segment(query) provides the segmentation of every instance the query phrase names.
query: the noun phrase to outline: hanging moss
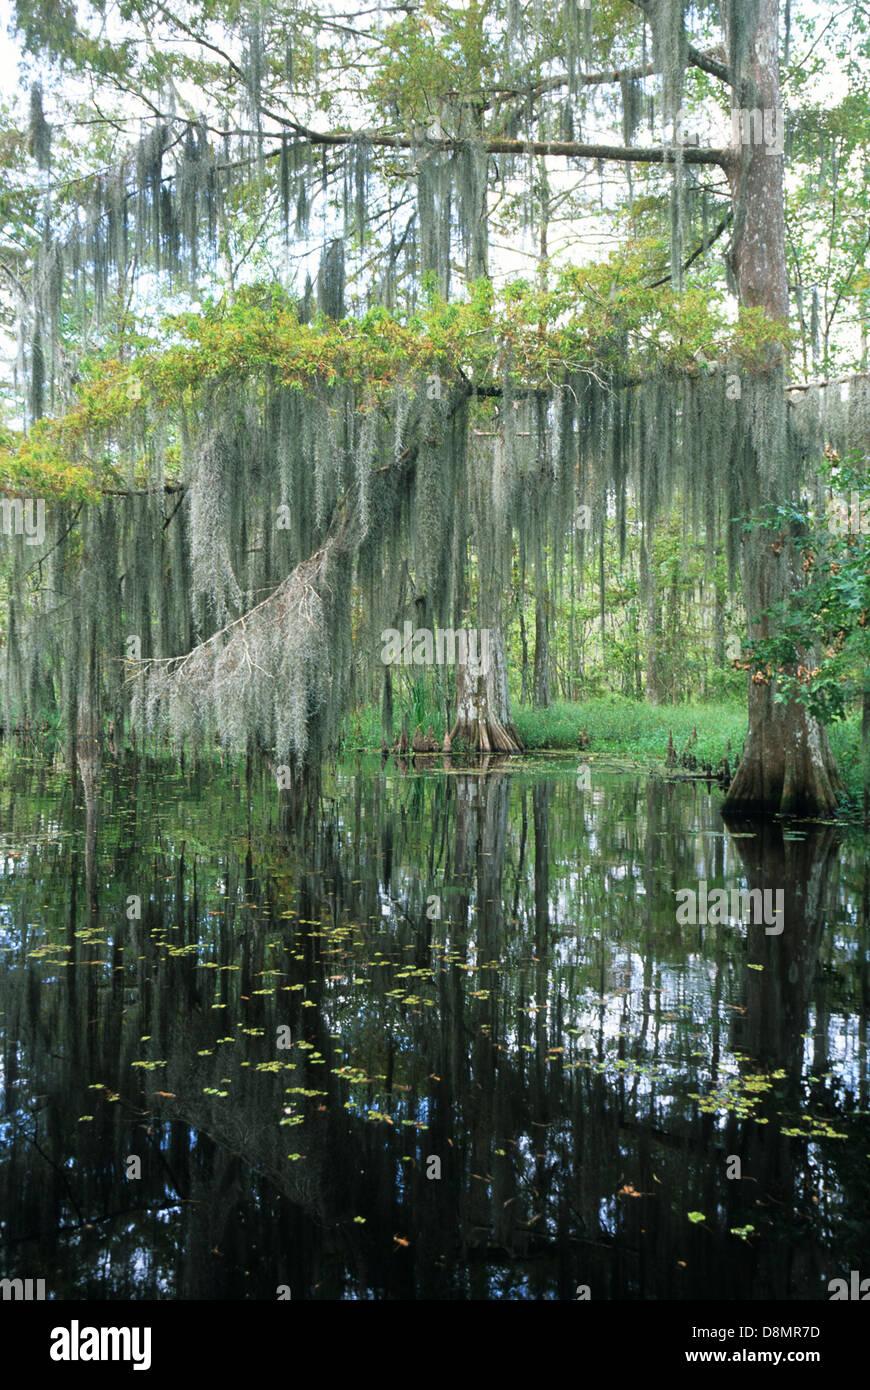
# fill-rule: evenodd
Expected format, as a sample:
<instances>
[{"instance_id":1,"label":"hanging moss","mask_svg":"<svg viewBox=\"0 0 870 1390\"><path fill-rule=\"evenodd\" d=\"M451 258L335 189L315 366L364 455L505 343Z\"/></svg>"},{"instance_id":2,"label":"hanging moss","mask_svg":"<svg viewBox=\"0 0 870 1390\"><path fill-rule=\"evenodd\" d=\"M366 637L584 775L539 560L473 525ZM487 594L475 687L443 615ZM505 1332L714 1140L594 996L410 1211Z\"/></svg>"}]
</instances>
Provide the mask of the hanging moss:
<instances>
[{"instance_id":1,"label":"hanging moss","mask_svg":"<svg viewBox=\"0 0 870 1390\"><path fill-rule=\"evenodd\" d=\"M38 320L34 325L30 345L28 379L28 402L30 418L33 422L42 416L44 403L45 367L41 328Z\"/></svg>"},{"instance_id":2,"label":"hanging moss","mask_svg":"<svg viewBox=\"0 0 870 1390\"><path fill-rule=\"evenodd\" d=\"M674 122L682 104L687 53L687 39L684 20L684 0L657 0L648 12L651 20L652 50L653 61L662 75L662 112L665 122Z\"/></svg>"},{"instance_id":3,"label":"hanging moss","mask_svg":"<svg viewBox=\"0 0 870 1390\"><path fill-rule=\"evenodd\" d=\"M355 141L351 147L351 162L353 185L354 232L360 246L364 244L367 228L368 188L370 161L370 149L367 141L360 139Z\"/></svg>"},{"instance_id":4,"label":"hanging moss","mask_svg":"<svg viewBox=\"0 0 870 1390\"><path fill-rule=\"evenodd\" d=\"M642 118L642 89L639 80L621 73L620 78L621 97L622 131L623 141L626 146L631 145Z\"/></svg>"},{"instance_id":5,"label":"hanging moss","mask_svg":"<svg viewBox=\"0 0 870 1390\"><path fill-rule=\"evenodd\" d=\"M31 87L28 135L28 147L39 168L45 170L49 168L51 157L51 129L44 115L42 101L42 90L40 84L34 82Z\"/></svg>"},{"instance_id":6,"label":"hanging moss","mask_svg":"<svg viewBox=\"0 0 870 1390\"><path fill-rule=\"evenodd\" d=\"M469 279L475 279L487 273L488 248L487 243L487 153L479 141L470 140L462 148L450 167L456 194L456 205L466 258L466 272Z\"/></svg>"},{"instance_id":7,"label":"hanging moss","mask_svg":"<svg viewBox=\"0 0 870 1390\"><path fill-rule=\"evenodd\" d=\"M388 430L344 383L308 395L269 378L204 393L178 412L177 432L156 420L131 439L131 454L148 458L149 488L86 510L86 526L52 551L51 604L35 594L22 606L18 597L7 619L6 700L58 699L74 728L91 650L114 654L101 668L98 704L120 723L132 694L140 733L169 728L175 738L218 739L243 750L250 742L292 762L320 755L334 736L354 669L365 674L382 627L395 625L405 559L431 622L443 624L468 608L464 576L470 546L476 558L481 616L510 585L513 544L521 574L529 568L539 593L558 592L559 558L575 540L576 499L591 507L601 604L606 519L615 515L621 552L626 543L631 505L643 519L643 542L649 552L657 513L682 498L687 536L703 536L707 567L724 539L730 580L735 572L740 470L751 457L763 456L773 496L794 496L804 461L825 447L867 445L870 393L862 383L843 402L820 390L791 394L789 407L782 384L743 373L741 397L731 400L725 369L699 371L694 378L657 373L625 389L580 373L549 394L518 393L508 361L502 363L503 398L468 413L466 395L430 401L425 378L407 379L395 397ZM164 491L165 456L176 438L185 463L183 495ZM132 686L121 684L119 662L134 635L148 664ZM365 594L365 620L350 651L354 586ZM53 697L47 693L54 661L63 681Z\"/></svg>"},{"instance_id":8,"label":"hanging moss","mask_svg":"<svg viewBox=\"0 0 870 1390\"><path fill-rule=\"evenodd\" d=\"M415 267L421 277L433 277L439 292L445 297L449 294L450 268L450 237L452 214L451 181L448 162L439 151L426 154L421 152L417 182L417 214L419 225L419 268Z\"/></svg>"},{"instance_id":9,"label":"hanging moss","mask_svg":"<svg viewBox=\"0 0 870 1390\"><path fill-rule=\"evenodd\" d=\"M225 420L208 430L199 444L190 496L191 578L192 582L191 597L194 614L198 616L202 602L218 622L239 611L241 593L232 565L230 550L231 522L230 510L232 491L245 485L239 452L230 443L233 436Z\"/></svg>"},{"instance_id":10,"label":"hanging moss","mask_svg":"<svg viewBox=\"0 0 870 1390\"><path fill-rule=\"evenodd\" d=\"M527 389L506 350L489 381L501 398L471 405L462 386L434 398L410 368L389 403L369 397L366 383L339 381L296 391L272 371L252 366L251 379L189 390L183 401L149 407L111 447L129 495L89 507L51 556L51 603L16 570L8 622L7 688L20 703L44 698L50 683L68 729L74 728L83 691L91 707L123 713L132 691L139 730L265 749L294 766L332 746L352 681L369 670L378 632L417 598L432 622L467 622L475 606L484 625L512 584L512 557L542 596L559 590L564 549L587 542L574 523L577 502L591 509L603 630L605 529L614 518L622 561L635 515L641 516L641 586L647 586L657 513L679 501L685 537L702 538L708 568L724 539L730 581L736 572L741 476L756 457L771 495L794 497L803 464L835 437L856 444L867 435L868 393L857 390L845 403L808 391L787 406L783 378L741 372L742 396L730 400L725 367L676 377L653 365L640 383L576 371L544 392ZM219 166L206 129L180 120L151 122L120 167L84 189L65 244L46 230L23 342L30 365L30 415L43 412L67 292L74 291L85 328L115 305L133 254L145 269L193 284L210 253L234 179L269 179L286 237L307 235L318 178L359 246L374 234L366 220L374 151L363 139L329 155L286 133L265 172L261 143L224 145ZM456 100L457 147L447 151L420 135L408 159L418 198L411 223L391 237L377 295L412 312L422 283L448 297L460 252L469 280L487 273L487 184L513 174L510 156L495 169L479 137L472 109ZM682 0L660 0L650 8L659 115L669 143L682 100L687 52ZM564 35L569 89L537 134L581 133L587 92L580 80L593 55L589 8L570 0L552 18ZM698 223L705 246L716 215L673 144L670 270L678 285L688 227ZM244 83L258 129L271 23L266 9L252 5L241 21L245 36ZM346 314L345 250L338 238L325 245L315 286L320 312L336 321ZM745 80L745 44L755 1L723 0L738 83ZM505 44L507 67L525 71L526 20L520 3L510 3ZM623 140L634 140L643 110L642 84L621 78ZM519 100L504 122L507 132L530 139L533 104ZM146 662L124 686L121 659L133 635ZM311 321L315 291L308 277L297 307L300 323ZM182 492L166 492L167 460L181 458ZM606 356L616 360L627 345L615 330ZM107 653L98 688L92 670L96 651ZM82 447L99 457L107 442L95 436ZM528 219L540 211L529 179Z\"/></svg>"},{"instance_id":11,"label":"hanging moss","mask_svg":"<svg viewBox=\"0 0 870 1390\"><path fill-rule=\"evenodd\" d=\"M262 87L266 62L266 42L264 30L264 10L258 0L253 0L244 7L242 29L243 51L241 68L247 96L249 114L259 130L261 119Z\"/></svg>"},{"instance_id":12,"label":"hanging moss","mask_svg":"<svg viewBox=\"0 0 870 1390\"><path fill-rule=\"evenodd\" d=\"M285 131L281 138L279 165L279 187L281 202L283 228L285 241L288 239L290 206L290 183L291 179L290 162L290 143Z\"/></svg>"},{"instance_id":13,"label":"hanging moss","mask_svg":"<svg viewBox=\"0 0 870 1390\"><path fill-rule=\"evenodd\" d=\"M343 242L336 238L327 247L321 260L317 278L318 304L321 312L332 319L341 319L344 315L345 267Z\"/></svg>"}]
</instances>

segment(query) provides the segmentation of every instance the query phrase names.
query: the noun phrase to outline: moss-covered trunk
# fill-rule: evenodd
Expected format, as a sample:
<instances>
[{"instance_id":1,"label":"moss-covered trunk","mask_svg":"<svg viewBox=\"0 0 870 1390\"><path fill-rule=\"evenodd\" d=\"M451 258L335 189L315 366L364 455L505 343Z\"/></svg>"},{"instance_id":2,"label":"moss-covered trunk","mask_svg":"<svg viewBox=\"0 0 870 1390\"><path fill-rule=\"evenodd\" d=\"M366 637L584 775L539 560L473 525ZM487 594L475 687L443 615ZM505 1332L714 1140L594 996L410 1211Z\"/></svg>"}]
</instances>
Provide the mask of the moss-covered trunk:
<instances>
[{"instance_id":1,"label":"moss-covered trunk","mask_svg":"<svg viewBox=\"0 0 870 1390\"><path fill-rule=\"evenodd\" d=\"M722 808L725 815L826 814L835 808L838 778L825 731L798 702L775 703L773 685L749 679L748 734L743 756ZM767 146L745 140L733 147L730 176L735 222L731 258L741 305L762 308L768 317L787 324L788 314L782 156ZM781 109L778 58L779 36L779 0L751 0L745 16L752 26L745 36L745 54L734 51L735 68L734 107L768 113ZM750 638L765 634L767 625L762 612L794 587L799 572L789 539L773 542L769 532L758 528L745 534L742 557L744 594ZM742 502L747 513L778 499L776 470L751 425L748 410L743 456L733 462L740 471ZM763 376L743 385L773 418L783 396L783 358L774 353Z\"/></svg>"}]
</instances>

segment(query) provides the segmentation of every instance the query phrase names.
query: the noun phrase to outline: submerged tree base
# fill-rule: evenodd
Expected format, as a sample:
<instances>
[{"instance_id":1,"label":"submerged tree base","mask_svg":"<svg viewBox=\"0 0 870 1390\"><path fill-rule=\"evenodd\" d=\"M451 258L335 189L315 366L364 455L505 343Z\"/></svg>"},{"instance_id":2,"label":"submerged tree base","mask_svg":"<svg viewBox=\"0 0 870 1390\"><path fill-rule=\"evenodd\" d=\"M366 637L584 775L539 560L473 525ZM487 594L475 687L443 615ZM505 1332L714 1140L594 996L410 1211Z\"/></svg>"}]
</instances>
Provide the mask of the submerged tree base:
<instances>
[{"instance_id":1,"label":"submerged tree base","mask_svg":"<svg viewBox=\"0 0 870 1390\"><path fill-rule=\"evenodd\" d=\"M496 719L491 718L455 724L450 736L453 744L459 742L473 752L486 753L497 752L510 754L524 752L513 724L504 725Z\"/></svg>"},{"instance_id":2,"label":"submerged tree base","mask_svg":"<svg viewBox=\"0 0 870 1390\"><path fill-rule=\"evenodd\" d=\"M457 718L448 736L452 748L459 742L475 752L521 753L523 749L519 735L511 719L507 683L506 666L500 628L487 631L488 640L481 642L481 653L479 663L460 659L456 667L456 694Z\"/></svg>"},{"instance_id":3,"label":"submerged tree base","mask_svg":"<svg viewBox=\"0 0 870 1390\"><path fill-rule=\"evenodd\" d=\"M750 711L749 730L743 755L722 807L723 816L747 815L754 816L788 815L797 816L831 815L837 808L837 792L842 788L825 729L797 702L776 704L770 686L752 684L749 696Z\"/></svg>"}]
</instances>

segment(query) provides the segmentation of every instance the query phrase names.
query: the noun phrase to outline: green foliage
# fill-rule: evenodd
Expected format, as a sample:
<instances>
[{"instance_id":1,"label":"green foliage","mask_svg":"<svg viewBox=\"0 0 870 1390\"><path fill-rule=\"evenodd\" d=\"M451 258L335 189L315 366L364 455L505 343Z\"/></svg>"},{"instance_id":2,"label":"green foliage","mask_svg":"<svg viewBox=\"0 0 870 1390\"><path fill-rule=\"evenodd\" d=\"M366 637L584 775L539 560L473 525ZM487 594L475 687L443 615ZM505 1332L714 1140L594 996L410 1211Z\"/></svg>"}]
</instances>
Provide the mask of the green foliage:
<instances>
[{"instance_id":1,"label":"green foliage","mask_svg":"<svg viewBox=\"0 0 870 1390\"><path fill-rule=\"evenodd\" d=\"M677 746L682 746L697 727L698 738L694 750L700 764L710 762L715 767L731 745L732 755L739 751L746 734L746 714L739 704L685 704L674 706L656 706L614 695L573 704L556 702L549 709L519 708L514 719L527 748L577 748L579 731L586 729L591 739L591 754L607 753L663 762L670 730Z\"/></svg>"},{"instance_id":2,"label":"green foliage","mask_svg":"<svg viewBox=\"0 0 870 1390\"><path fill-rule=\"evenodd\" d=\"M861 694L870 662L870 557L870 498L866 496L867 474L861 455L841 461L829 460L819 468L820 476L837 489L826 516L810 516L803 508L778 506L770 508L760 524L777 538L788 533L803 561L804 582L768 613L773 632L752 644L745 661L759 679L777 678L775 700L799 699L815 717L827 724L845 718L851 703Z\"/></svg>"}]
</instances>

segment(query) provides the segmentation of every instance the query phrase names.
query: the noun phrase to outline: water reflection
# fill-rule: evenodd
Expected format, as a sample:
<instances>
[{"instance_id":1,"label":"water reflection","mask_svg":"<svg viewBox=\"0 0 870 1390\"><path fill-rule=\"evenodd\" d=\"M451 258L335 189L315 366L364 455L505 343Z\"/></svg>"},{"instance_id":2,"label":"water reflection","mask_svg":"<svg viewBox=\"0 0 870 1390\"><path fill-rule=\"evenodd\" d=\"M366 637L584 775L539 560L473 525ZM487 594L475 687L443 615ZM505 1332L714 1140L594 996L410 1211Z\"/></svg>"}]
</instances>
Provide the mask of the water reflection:
<instances>
[{"instance_id":1,"label":"water reflection","mask_svg":"<svg viewBox=\"0 0 870 1390\"><path fill-rule=\"evenodd\" d=\"M57 1298L273 1298L282 1284L297 1298L569 1298L585 1283L595 1298L821 1298L830 1279L858 1266L867 1231L867 897L865 860L828 825L722 824L715 790L596 769L582 791L573 765L462 767L440 759L394 764L370 759L344 767L313 794L278 794L264 774L107 765L76 810L71 790L35 766L10 769L0 800L3 1083L0 1129L1 1274L44 1277ZM783 933L740 923L688 926L676 922L675 893L704 879L712 886L784 890Z\"/></svg>"}]
</instances>

